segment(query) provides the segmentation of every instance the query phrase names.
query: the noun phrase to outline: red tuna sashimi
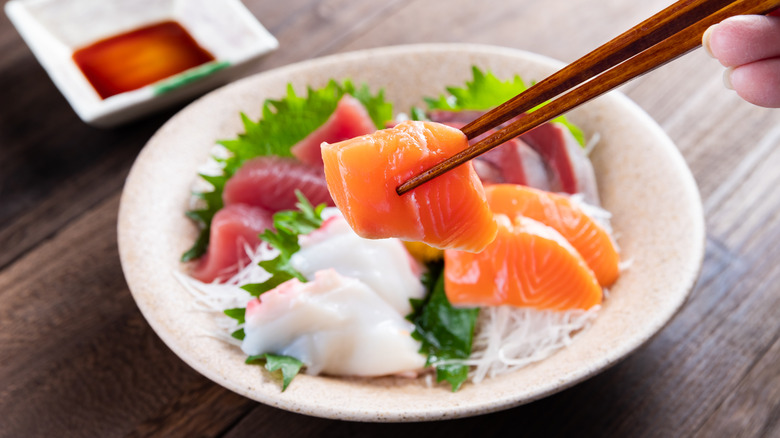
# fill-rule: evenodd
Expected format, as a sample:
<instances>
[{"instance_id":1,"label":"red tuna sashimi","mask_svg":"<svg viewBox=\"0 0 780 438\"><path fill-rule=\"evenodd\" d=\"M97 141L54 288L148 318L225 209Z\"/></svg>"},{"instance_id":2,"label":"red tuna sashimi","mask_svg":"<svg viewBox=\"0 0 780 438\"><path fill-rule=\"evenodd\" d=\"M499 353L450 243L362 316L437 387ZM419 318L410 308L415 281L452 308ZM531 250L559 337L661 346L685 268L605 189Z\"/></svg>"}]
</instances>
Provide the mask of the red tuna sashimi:
<instances>
[{"instance_id":1,"label":"red tuna sashimi","mask_svg":"<svg viewBox=\"0 0 780 438\"><path fill-rule=\"evenodd\" d=\"M291 148L292 154L301 161L307 164L318 167L323 167L320 147L323 142L334 143L375 132L376 128L366 109L360 101L346 93L338 102L336 110L323 125L318 128L297 144Z\"/></svg>"},{"instance_id":2,"label":"red tuna sashimi","mask_svg":"<svg viewBox=\"0 0 780 438\"><path fill-rule=\"evenodd\" d=\"M482 181L487 184L507 183L524 185L543 190L550 190L550 176L541 155L520 139L515 138L496 148L475 158L473 162L475 170ZM460 129L468 123L483 114L483 111L457 111L435 110L430 113L431 120ZM469 142L472 144L495 132L491 130L474 138Z\"/></svg>"},{"instance_id":3,"label":"red tuna sashimi","mask_svg":"<svg viewBox=\"0 0 780 438\"><path fill-rule=\"evenodd\" d=\"M571 194L582 193L586 202L596 205L600 205L596 184L595 174L592 165L585 152L566 126L558 123L546 123L524 134L520 138L527 143L541 155L551 172L550 188L552 191L563 192Z\"/></svg>"},{"instance_id":4,"label":"red tuna sashimi","mask_svg":"<svg viewBox=\"0 0 780 438\"><path fill-rule=\"evenodd\" d=\"M228 278L237 272L240 266L245 265L250 261L246 251L246 245L253 249L257 247L261 241L258 236L264 230L273 226L272 213L262 208L239 204L225 206L214 215L211 225L208 252L199 260L192 273L193 277L204 282L210 282L216 279L224 279Z\"/></svg>"},{"instance_id":5,"label":"red tuna sashimi","mask_svg":"<svg viewBox=\"0 0 780 438\"><path fill-rule=\"evenodd\" d=\"M490 184L502 183L519 184L543 190L550 190L550 185L548 172L540 155L526 143L518 139L512 139L504 144L474 159L474 167L483 182Z\"/></svg>"},{"instance_id":6,"label":"red tuna sashimi","mask_svg":"<svg viewBox=\"0 0 780 438\"><path fill-rule=\"evenodd\" d=\"M333 206L333 202L328 191L323 169L314 167L303 163L293 158L268 156L255 158L245 162L233 176L226 182L223 193L223 199L226 206L239 203L263 208L273 212L284 210L295 209L298 201L294 190L300 190L305 197L315 206L322 203Z\"/></svg>"},{"instance_id":7,"label":"red tuna sashimi","mask_svg":"<svg viewBox=\"0 0 780 438\"><path fill-rule=\"evenodd\" d=\"M477 159L485 160L484 155L475 159L475 170L486 183L499 182L523 184L535 188L572 194L582 193L586 202L596 205L600 204L597 189L595 174L591 163L582 148L565 125L558 123L546 123L518 137L540 155L543 166L537 165L536 157L518 153L520 149L506 151L508 144L493 149L500 155L497 160L487 159L488 163L477 164ZM479 111L453 111L438 110L430 112L431 119L460 129L483 113ZM518 169L527 170L534 179L524 182L518 178L514 181L509 179L519 174ZM475 138L472 142L480 140L493 132L487 132ZM530 161L526 164L521 161L527 156ZM516 120L512 119L503 126ZM547 183L540 183L544 178Z\"/></svg>"},{"instance_id":8,"label":"red tuna sashimi","mask_svg":"<svg viewBox=\"0 0 780 438\"><path fill-rule=\"evenodd\" d=\"M454 123L462 126L467 124L484 114L487 111L475 110L463 110L459 111L439 110L432 110L428 115L431 121L446 124Z\"/></svg>"}]
</instances>

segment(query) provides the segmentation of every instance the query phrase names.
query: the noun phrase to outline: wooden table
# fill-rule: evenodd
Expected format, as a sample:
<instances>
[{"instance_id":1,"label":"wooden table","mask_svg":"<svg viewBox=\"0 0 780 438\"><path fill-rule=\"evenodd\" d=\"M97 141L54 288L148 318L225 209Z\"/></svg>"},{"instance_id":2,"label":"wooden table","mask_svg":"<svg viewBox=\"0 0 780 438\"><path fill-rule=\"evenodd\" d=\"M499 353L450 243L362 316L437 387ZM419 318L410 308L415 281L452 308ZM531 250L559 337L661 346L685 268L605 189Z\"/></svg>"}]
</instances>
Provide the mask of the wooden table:
<instances>
[{"instance_id":1,"label":"wooden table","mask_svg":"<svg viewBox=\"0 0 780 438\"><path fill-rule=\"evenodd\" d=\"M224 389L190 369L161 342L136 308L122 274L116 244L117 206L124 179L135 157L150 136L178 109L172 109L115 129L95 129L80 122L5 16L0 18L0 362L0 435L5 437L48 436L381 436L416 434L431 436L541 435L546 436L780 436L780 189L780 111L749 106L721 85L721 66L700 50L625 86L622 90L652 116L678 145L698 181L705 208L708 231L706 257L700 279L688 302L667 327L648 344L611 369L564 392L518 408L474 418L425 424L359 424L307 417L262 405ZM632 1L610 0L324 0L244 1L280 42L280 50L264 58L256 72L331 53L396 44L427 42L475 42L516 47L571 61L672 2L668 0Z\"/></svg>"}]
</instances>

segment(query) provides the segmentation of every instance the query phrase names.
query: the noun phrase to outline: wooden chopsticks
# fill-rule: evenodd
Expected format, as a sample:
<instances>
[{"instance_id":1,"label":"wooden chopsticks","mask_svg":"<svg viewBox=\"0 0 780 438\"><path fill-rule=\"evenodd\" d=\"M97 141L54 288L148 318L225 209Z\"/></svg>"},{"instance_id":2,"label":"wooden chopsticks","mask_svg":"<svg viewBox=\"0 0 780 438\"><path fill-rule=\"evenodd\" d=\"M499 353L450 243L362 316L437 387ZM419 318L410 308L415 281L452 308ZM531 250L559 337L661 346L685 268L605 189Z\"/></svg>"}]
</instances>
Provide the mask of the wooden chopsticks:
<instances>
[{"instance_id":1,"label":"wooden chopsticks","mask_svg":"<svg viewBox=\"0 0 780 438\"><path fill-rule=\"evenodd\" d=\"M731 16L743 14L766 14L780 6L780 0L680 0L660 12L499 106L463 127L462 131L471 139L502 124L573 87L579 86L538 109L520 118L470 147L415 176L397 187L397 191L400 195L492 149L506 141L524 133L634 78L670 61L700 45L702 36L707 28Z\"/></svg>"}]
</instances>

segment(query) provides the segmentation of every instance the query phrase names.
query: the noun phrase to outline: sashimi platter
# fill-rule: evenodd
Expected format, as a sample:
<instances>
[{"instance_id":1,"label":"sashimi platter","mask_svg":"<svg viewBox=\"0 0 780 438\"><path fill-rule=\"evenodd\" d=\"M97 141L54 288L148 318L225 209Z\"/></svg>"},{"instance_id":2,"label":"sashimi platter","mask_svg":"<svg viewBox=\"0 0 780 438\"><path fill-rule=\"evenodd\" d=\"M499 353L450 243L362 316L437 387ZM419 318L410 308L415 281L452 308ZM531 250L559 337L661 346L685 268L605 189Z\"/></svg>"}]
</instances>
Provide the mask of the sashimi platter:
<instances>
[{"instance_id":1,"label":"sashimi platter","mask_svg":"<svg viewBox=\"0 0 780 438\"><path fill-rule=\"evenodd\" d=\"M342 54L295 64L249 77L208 94L180 111L151 138L132 168L121 199L118 228L120 256L128 285L143 315L162 340L191 367L226 388L262 403L307 415L361 421L419 421L470 416L518 406L562 390L604 370L647 342L675 315L695 283L703 258L704 232L702 208L696 185L678 150L653 120L626 97L613 91L399 196L395 187L470 145L460 127L562 67L557 61L518 50L482 45L439 44L402 46Z\"/></svg>"}]
</instances>

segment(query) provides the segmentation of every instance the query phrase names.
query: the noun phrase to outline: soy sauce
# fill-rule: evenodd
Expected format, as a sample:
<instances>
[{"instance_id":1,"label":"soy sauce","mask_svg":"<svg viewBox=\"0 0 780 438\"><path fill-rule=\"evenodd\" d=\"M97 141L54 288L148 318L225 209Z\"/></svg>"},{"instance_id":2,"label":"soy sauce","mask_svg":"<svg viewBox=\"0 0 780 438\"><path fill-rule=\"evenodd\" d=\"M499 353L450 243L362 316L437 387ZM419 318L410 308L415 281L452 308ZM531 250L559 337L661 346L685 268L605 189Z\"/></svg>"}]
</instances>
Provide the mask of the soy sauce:
<instances>
[{"instance_id":1,"label":"soy sauce","mask_svg":"<svg viewBox=\"0 0 780 438\"><path fill-rule=\"evenodd\" d=\"M165 21L101 40L74 52L73 59L103 100L117 94L141 88L145 86L215 59L209 52L202 48L180 24L174 21Z\"/></svg>"}]
</instances>

